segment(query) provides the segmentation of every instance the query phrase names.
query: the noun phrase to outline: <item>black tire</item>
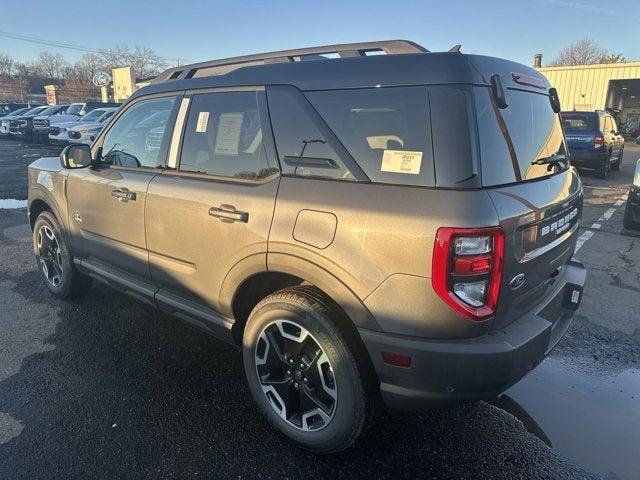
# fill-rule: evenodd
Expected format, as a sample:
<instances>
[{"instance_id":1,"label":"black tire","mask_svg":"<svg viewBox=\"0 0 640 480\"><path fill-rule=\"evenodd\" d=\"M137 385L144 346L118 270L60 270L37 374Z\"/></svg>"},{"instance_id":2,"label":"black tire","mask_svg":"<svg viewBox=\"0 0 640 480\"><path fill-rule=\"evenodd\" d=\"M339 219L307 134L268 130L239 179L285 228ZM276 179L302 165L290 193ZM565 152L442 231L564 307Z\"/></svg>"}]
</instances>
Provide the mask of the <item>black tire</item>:
<instances>
[{"instance_id":1,"label":"black tire","mask_svg":"<svg viewBox=\"0 0 640 480\"><path fill-rule=\"evenodd\" d=\"M621 149L615 163L612 165L611 170L614 171L620 171L622 163L623 155L624 152L623 149Z\"/></svg>"},{"instance_id":2,"label":"black tire","mask_svg":"<svg viewBox=\"0 0 640 480\"><path fill-rule=\"evenodd\" d=\"M609 171L610 169L611 156L611 152L609 152L609 153L602 163L602 165L596 169L596 176L601 179L606 179Z\"/></svg>"},{"instance_id":3,"label":"black tire","mask_svg":"<svg viewBox=\"0 0 640 480\"><path fill-rule=\"evenodd\" d=\"M251 312L243 336L243 359L246 377L255 401L267 419L272 425L300 447L315 453L335 453L351 446L371 420L376 402L375 397L371 392L373 381L368 359L361 348L361 341L340 325L339 313L332 302L314 287L293 287L276 292L263 299ZM317 402L308 411L303 408L303 400L291 401L317 391L329 399L327 384L334 389L335 395L331 409L326 409L324 418L317 417L316 422L322 422L310 429L304 420L298 422L316 408ZM307 370L302 369L308 355L295 353L296 342L300 345L308 344L317 345L323 355L316 354L309 357L326 359L323 364L311 362ZM261 369L268 368L268 363L276 363L271 369L278 369L280 378L275 379L282 394L275 397L270 393L264 393L265 379L271 378L272 370L266 376ZM305 330L309 334L306 342L295 341L279 336L283 342L278 346L272 336L279 334L277 327L281 333L285 329L291 329L289 334L300 339ZM276 406L285 395L289 401L279 413ZM322 376L319 383L313 376L314 369ZM297 374L301 374L305 383L296 383ZM299 406L299 413L286 414L296 409L290 406ZM286 344L293 344L293 348L287 348ZM264 365L258 365L258 361L265 361ZM290 370L288 361L293 366ZM270 344L266 346L267 337Z\"/></svg>"},{"instance_id":4,"label":"black tire","mask_svg":"<svg viewBox=\"0 0 640 480\"><path fill-rule=\"evenodd\" d=\"M46 287L54 297L62 299L76 297L88 291L92 284L92 279L78 271L73 262L73 258L68 245L66 237L63 233L54 215L48 211L43 211L38 216L34 224L33 233L33 246L38 268L45 282Z\"/></svg>"}]
</instances>

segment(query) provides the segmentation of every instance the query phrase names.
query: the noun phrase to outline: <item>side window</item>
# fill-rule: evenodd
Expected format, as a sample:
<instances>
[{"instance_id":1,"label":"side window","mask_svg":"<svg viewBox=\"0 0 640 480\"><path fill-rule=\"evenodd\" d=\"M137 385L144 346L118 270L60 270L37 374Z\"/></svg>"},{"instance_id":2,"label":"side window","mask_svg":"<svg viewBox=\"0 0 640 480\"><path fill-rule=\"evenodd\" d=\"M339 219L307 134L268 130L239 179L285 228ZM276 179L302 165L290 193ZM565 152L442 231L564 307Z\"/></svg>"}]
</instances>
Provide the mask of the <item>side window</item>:
<instances>
[{"instance_id":1,"label":"side window","mask_svg":"<svg viewBox=\"0 0 640 480\"><path fill-rule=\"evenodd\" d=\"M263 130L259 113L256 92L224 92L193 95L184 133L179 167L181 171L231 177L254 179L266 177L270 174L263 144Z\"/></svg>"},{"instance_id":2,"label":"side window","mask_svg":"<svg viewBox=\"0 0 640 480\"><path fill-rule=\"evenodd\" d=\"M293 175L318 178L327 178L354 181L353 176L343 163L327 136L323 134L318 122L321 122L316 113L300 93L287 88L276 88L268 89L269 109L278 153L283 173Z\"/></svg>"},{"instance_id":3,"label":"side window","mask_svg":"<svg viewBox=\"0 0 640 480\"><path fill-rule=\"evenodd\" d=\"M373 182L427 186L434 186L434 173L431 142L427 88L423 87L403 87L399 88L371 88L363 89L318 91L305 93L307 97L354 159Z\"/></svg>"},{"instance_id":4,"label":"side window","mask_svg":"<svg viewBox=\"0 0 640 480\"><path fill-rule=\"evenodd\" d=\"M170 133L166 131L166 126L170 116L176 97L164 97L141 101L130 107L120 116L106 135L102 145L102 162L116 166L135 167L158 168L163 166L165 161L161 154L164 145Z\"/></svg>"}]
</instances>

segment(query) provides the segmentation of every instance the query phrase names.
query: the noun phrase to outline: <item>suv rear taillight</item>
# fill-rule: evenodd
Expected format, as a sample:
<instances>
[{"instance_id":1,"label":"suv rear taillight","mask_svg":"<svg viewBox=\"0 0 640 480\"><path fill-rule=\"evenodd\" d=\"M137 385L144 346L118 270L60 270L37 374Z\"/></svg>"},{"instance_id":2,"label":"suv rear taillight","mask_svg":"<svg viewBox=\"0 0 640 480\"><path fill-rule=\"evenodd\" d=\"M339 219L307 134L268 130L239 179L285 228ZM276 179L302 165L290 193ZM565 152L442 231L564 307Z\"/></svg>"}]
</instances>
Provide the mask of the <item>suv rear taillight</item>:
<instances>
[{"instance_id":1,"label":"suv rear taillight","mask_svg":"<svg viewBox=\"0 0 640 480\"><path fill-rule=\"evenodd\" d=\"M596 136L594 139L594 143L593 148L595 149L599 149L603 147L604 143L604 138L601 136Z\"/></svg>"},{"instance_id":2,"label":"suv rear taillight","mask_svg":"<svg viewBox=\"0 0 640 480\"><path fill-rule=\"evenodd\" d=\"M472 229L443 227L437 230L432 267L432 285L438 296L457 312L473 320L483 320L494 315L500 290L504 255L504 231L500 228Z\"/></svg>"}]
</instances>

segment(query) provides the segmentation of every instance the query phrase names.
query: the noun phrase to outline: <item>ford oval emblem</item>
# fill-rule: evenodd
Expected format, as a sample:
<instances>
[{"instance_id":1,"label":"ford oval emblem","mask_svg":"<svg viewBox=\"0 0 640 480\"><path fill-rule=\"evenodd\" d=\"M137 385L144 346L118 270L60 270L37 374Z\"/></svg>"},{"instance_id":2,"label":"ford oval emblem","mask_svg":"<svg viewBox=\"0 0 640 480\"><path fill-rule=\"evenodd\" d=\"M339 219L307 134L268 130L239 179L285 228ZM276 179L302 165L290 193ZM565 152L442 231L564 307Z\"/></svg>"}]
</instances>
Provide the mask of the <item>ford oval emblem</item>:
<instances>
[{"instance_id":1,"label":"ford oval emblem","mask_svg":"<svg viewBox=\"0 0 640 480\"><path fill-rule=\"evenodd\" d=\"M524 273L521 273L517 275L509 282L509 285L512 290L516 290L524 285L526 278Z\"/></svg>"}]
</instances>

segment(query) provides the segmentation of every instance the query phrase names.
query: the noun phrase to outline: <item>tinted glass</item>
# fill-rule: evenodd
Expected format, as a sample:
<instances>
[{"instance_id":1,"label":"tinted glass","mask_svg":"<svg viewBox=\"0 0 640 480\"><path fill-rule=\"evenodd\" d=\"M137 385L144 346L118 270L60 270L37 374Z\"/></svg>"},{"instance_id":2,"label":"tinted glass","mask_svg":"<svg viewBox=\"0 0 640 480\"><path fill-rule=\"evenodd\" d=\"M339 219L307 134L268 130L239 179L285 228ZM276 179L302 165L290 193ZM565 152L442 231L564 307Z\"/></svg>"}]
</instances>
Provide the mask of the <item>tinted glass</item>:
<instances>
[{"instance_id":1,"label":"tinted glass","mask_svg":"<svg viewBox=\"0 0 640 480\"><path fill-rule=\"evenodd\" d=\"M272 88L268 90L269 109L278 153L283 173L288 174L308 177L337 179L344 180L354 180L352 174L344 165L333 144L334 140L322 131L324 125L313 109L300 93L287 88Z\"/></svg>"},{"instance_id":2,"label":"tinted glass","mask_svg":"<svg viewBox=\"0 0 640 480\"><path fill-rule=\"evenodd\" d=\"M476 132L473 111L473 100L471 87L465 86L436 86L430 88L431 124L433 139L433 148L436 171L436 185L441 186L452 187L479 186L477 177L478 169Z\"/></svg>"},{"instance_id":3,"label":"tinted glass","mask_svg":"<svg viewBox=\"0 0 640 480\"><path fill-rule=\"evenodd\" d=\"M196 95L192 98L184 135L179 170L228 177L248 178L253 179L268 176L270 172L267 163L263 143L263 134L257 101L256 92L231 92L227 93L213 93Z\"/></svg>"},{"instance_id":4,"label":"tinted glass","mask_svg":"<svg viewBox=\"0 0 640 480\"><path fill-rule=\"evenodd\" d=\"M376 182L412 185L433 185L433 164L430 141L430 131L427 88L423 87L406 87L402 88L380 88L309 92L305 94L324 120L371 180Z\"/></svg>"},{"instance_id":5,"label":"tinted glass","mask_svg":"<svg viewBox=\"0 0 640 480\"><path fill-rule=\"evenodd\" d=\"M489 87L475 87L476 108L482 170L482 183L486 186L533 179L553 174L557 169L548 169L548 165L538 165L531 163L558 154L564 154L564 144L562 131L558 115L554 113L547 95L510 89L508 97L509 104L507 108L501 110L495 105Z\"/></svg>"},{"instance_id":6,"label":"tinted glass","mask_svg":"<svg viewBox=\"0 0 640 480\"><path fill-rule=\"evenodd\" d=\"M165 97L141 101L127 109L117 120L105 137L102 147L102 161L112 165L131 167L143 167L156 168L164 165L165 158L160 158L163 144L167 136L166 125L176 97Z\"/></svg>"},{"instance_id":7,"label":"tinted glass","mask_svg":"<svg viewBox=\"0 0 640 480\"><path fill-rule=\"evenodd\" d=\"M562 123L565 131L592 131L599 130L598 119L598 115L592 113L568 112L561 112Z\"/></svg>"},{"instance_id":8,"label":"tinted glass","mask_svg":"<svg viewBox=\"0 0 640 480\"><path fill-rule=\"evenodd\" d=\"M84 105L85 104L74 104L70 106L69 107L67 111L68 114L73 114L75 115L79 113L82 109Z\"/></svg>"},{"instance_id":9,"label":"tinted glass","mask_svg":"<svg viewBox=\"0 0 640 480\"><path fill-rule=\"evenodd\" d=\"M100 109L97 109L90 112L84 116L82 117L81 122L91 122L96 121L99 117L105 113L105 111Z\"/></svg>"}]
</instances>

